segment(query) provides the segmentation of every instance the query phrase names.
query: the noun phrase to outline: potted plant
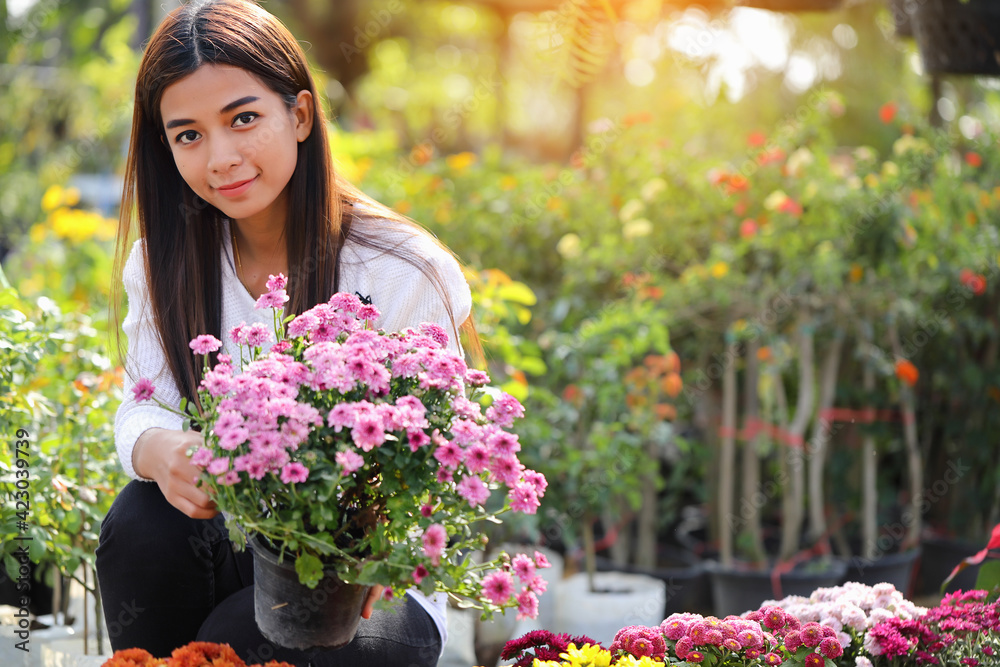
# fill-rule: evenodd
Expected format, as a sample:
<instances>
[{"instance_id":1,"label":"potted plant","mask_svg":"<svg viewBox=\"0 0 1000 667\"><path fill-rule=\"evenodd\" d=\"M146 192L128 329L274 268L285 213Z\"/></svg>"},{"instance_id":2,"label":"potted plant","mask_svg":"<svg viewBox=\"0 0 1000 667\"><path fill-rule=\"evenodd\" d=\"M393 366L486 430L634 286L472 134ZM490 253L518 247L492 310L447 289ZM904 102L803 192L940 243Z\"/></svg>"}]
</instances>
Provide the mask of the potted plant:
<instances>
[{"instance_id":1,"label":"potted plant","mask_svg":"<svg viewBox=\"0 0 1000 667\"><path fill-rule=\"evenodd\" d=\"M926 71L931 74L955 74L1000 75L1000 7L989 0L924 0L914 4L910 16L913 23L913 29Z\"/></svg>"},{"instance_id":2,"label":"potted plant","mask_svg":"<svg viewBox=\"0 0 1000 667\"><path fill-rule=\"evenodd\" d=\"M500 558L477 565L467 552L483 545L477 525L497 518L485 505L492 491L504 489L503 511L535 512L547 485L543 476L520 465L518 436L503 430L524 413L520 402L501 391L484 411L476 400L489 379L485 372L467 368L460 356L446 349L447 337L441 327L429 324L392 334L369 329L379 311L344 293L294 318L279 318L287 298L284 276L274 276L257 307L274 309L274 334L261 324L235 327L229 334L241 351L239 360L220 354L213 366L208 359L222 344L207 334L191 341L193 352L204 357L205 375L199 390L199 406L180 406L205 435L204 444L193 451L192 462L203 469L205 487L229 520L231 537L238 545L253 544L257 586L255 604L258 627L271 641L291 647L342 645L352 639L367 586L378 584L387 587L387 596L413 585L428 594L440 590L489 613L512 605L528 617L537 613L541 560L521 564ZM297 607L322 580L325 589L343 591L349 602L332 602L330 619L301 624L292 623ZM134 388L139 399L153 398L155 387L142 380ZM275 341L269 353L263 354L264 341Z\"/></svg>"}]
</instances>

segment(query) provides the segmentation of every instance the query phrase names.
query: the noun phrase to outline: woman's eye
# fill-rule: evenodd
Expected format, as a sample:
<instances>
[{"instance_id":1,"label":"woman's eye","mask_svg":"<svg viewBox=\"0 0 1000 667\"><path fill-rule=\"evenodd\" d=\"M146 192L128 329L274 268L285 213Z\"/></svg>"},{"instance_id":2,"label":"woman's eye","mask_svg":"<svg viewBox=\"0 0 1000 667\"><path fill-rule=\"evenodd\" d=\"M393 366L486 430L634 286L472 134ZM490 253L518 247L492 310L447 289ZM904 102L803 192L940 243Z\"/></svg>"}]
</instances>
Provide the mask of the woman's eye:
<instances>
[{"instance_id":1,"label":"woman's eye","mask_svg":"<svg viewBox=\"0 0 1000 667\"><path fill-rule=\"evenodd\" d=\"M236 127L244 126L252 122L258 115L257 113L253 112L244 112L246 113L239 114L234 120L233 126Z\"/></svg>"},{"instance_id":2,"label":"woman's eye","mask_svg":"<svg viewBox=\"0 0 1000 667\"><path fill-rule=\"evenodd\" d=\"M194 141L198 138L198 133L192 130L191 130L178 134L175 141L180 144L186 144L190 143Z\"/></svg>"}]
</instances>

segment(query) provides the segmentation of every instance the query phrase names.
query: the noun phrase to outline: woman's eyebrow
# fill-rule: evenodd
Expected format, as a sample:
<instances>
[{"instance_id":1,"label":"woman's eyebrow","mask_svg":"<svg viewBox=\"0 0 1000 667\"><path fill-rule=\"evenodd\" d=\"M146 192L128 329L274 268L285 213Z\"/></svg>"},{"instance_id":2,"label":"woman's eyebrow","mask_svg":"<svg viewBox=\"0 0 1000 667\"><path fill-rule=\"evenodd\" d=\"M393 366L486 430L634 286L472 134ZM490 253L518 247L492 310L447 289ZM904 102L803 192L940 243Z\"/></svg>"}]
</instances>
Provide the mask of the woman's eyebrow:
<instances>
[{"instance_id":1,"label":"woman's eyebrow","mask_svg":"<svg viewBox=\"0 0 1000 667\"><path fill-rule=\"evenodd\" d=\"M260 98L256 96L250 95L238 99L226 105L220 110L220 114L224 114L239 107L259 100ZM181 126L192 124L195 122L190 119L175 119L166 123L166 129L170 129Z\"/></svg>"}]
</instances>

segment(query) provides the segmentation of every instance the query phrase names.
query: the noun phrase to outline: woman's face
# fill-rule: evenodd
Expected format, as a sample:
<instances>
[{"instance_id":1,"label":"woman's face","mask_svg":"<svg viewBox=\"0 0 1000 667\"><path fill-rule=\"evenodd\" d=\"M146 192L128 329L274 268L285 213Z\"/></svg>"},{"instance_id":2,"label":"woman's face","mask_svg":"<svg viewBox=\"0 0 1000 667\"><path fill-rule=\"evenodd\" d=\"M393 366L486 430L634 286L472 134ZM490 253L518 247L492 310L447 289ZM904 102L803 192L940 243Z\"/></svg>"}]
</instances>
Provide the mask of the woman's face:
<instances>
[{"instance_id":1,"label":"woman's face","mask_svg":"<svg viewBox=\"0 0 1000 667\"><path fill-rule=\"evenodd\" d=\"M296 166L297 144L309 136L313 118L312 97L308 90L299 92L296 105L291 111L280 97L252 74L240 68L218 65L203 65L193 73L165 88L160 105L166 139L180 174L195 193L234 220L273 224L284 224L286 187Z\"/></svg>"}]
</instances>

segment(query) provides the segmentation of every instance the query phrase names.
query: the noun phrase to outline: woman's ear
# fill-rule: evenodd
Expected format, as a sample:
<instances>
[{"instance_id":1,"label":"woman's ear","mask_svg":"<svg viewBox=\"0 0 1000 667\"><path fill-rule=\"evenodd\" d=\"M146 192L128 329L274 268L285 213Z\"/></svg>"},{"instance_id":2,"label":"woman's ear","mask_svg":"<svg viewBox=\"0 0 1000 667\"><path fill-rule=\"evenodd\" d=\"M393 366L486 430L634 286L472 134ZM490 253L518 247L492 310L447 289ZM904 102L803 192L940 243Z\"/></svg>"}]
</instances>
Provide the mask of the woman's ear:
<instances>
[{"instance_id":1,"label":"woman's ear","mask_svg":"<svg viewBox=\"0 0 1000 667\"><path fill-rule=\"evenodd\" d=\"M297 94L295 107L292 109L295 119L295 128L297 141L301 142L308 138L311 133L313 123L314 111L314 99L312 93L307 90L302 90Z\"/></svg>"}]
</instances>

